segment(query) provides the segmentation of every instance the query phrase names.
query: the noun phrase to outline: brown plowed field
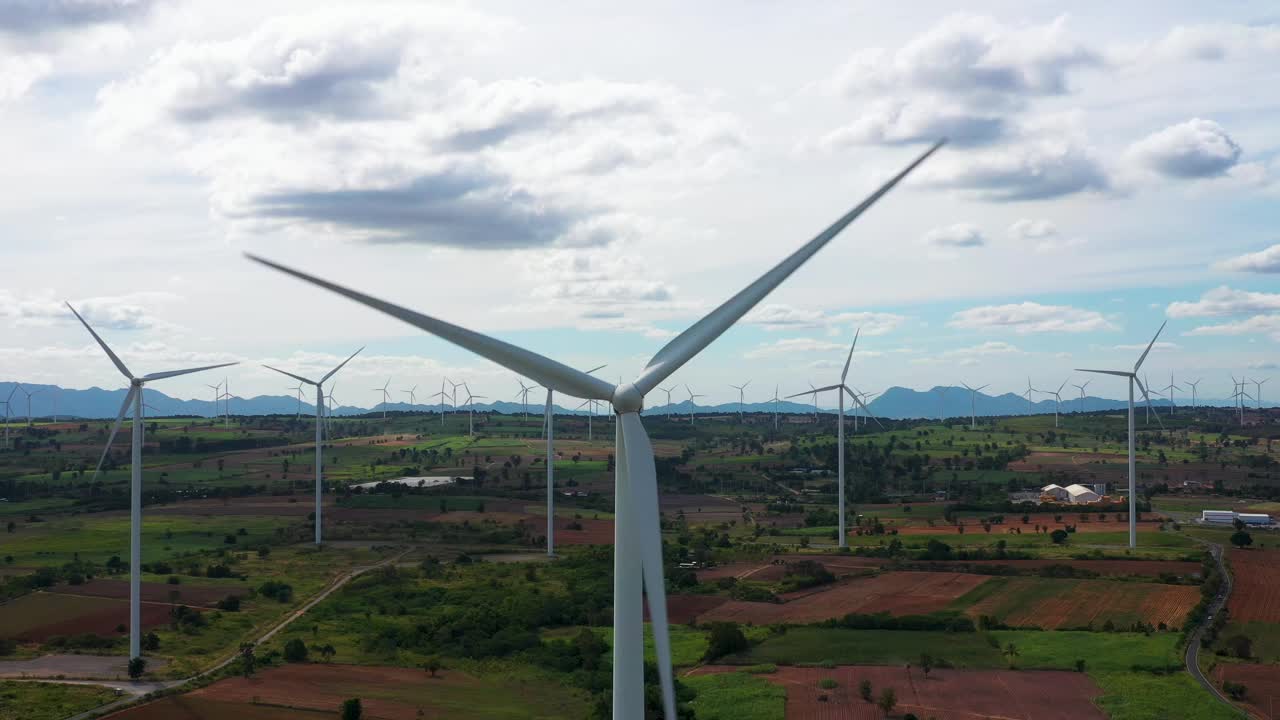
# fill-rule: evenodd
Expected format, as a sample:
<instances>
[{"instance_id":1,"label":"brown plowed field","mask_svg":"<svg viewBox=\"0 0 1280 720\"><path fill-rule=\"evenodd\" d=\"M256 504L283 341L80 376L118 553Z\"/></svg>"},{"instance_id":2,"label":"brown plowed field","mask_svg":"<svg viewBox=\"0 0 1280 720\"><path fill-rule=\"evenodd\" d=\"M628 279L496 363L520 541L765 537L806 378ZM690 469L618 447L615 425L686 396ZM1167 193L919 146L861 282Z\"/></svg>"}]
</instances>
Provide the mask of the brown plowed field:
<instances>
[{"instance_id":1,"label":"brown plowed field","mask_svg":"<svg viewBox=\"0 0 1280 720\"><path fill-rule=\"evenodd\" d=\"M941 720L1105 720L1105 716L1092 701L1103 692L1086 674L1060 671L966 670L933 670L927 680L917 668L874 666L840 666L833 668L779 667L775 673L757 676L785 688L787 693L785 717L789 720L881 720L885 717L876 705L863 701L858 695L858 685L864 679L871 682L876 697L886 688L893 688L898 698L894 718L910 712L920 717ZM733 666L707 666L694 670L695 675L734 671ZM819 684L826 677L838 683L834 689L822 689ZM824 694L827 701L818 700Z\"/></svg>"},{"instance_id":2,"label":"brown plowed field","mask_svg":"<svg viewBox=\"0 0 1280 720\"><path fill-rule=\"evenodd\" d=\"M614 521L607 519L589 519L585 518L576 521L569 519L557 519L555 540L557 544L576 545L612 545L614 540ZM572 522L576 522L582 526L582 530L572 530L566 526ZM545 527L545 519L541 519L543 523L542 527Z\"/></svg>"},{"instance_id":3,"label":"brown plowed field","mask_svg":"<svg viewBox=\"0 0 1280 720\"><path fill-rule=\"evenodd\" d=\"M997 592L970 607L966 612L971 616L990 615L1013 627L1039 627L1048 630L1092 626L1100 628L1109 620L1121 627L1127 627L1138 621L1157 626L1162 622L1172 628L1180 628L1190 610L1200 601L1199 587L1156 583L1015 577L1006 579L1007 585Z\"/></svg>"},{"instance_id":4,"label":"brown plowed field","mask_svg":"<svg viewBox=\"0 0 1280 720\"><path fill-rule=\"evenodd\" d=\"M1098 521L1095 513L1090 515L1095 519L1085 522L1079 521L1079 512L1066 512L1061 514L1062 521L1055 521L1053 514L1032 515L1028 523L1022 524L1020 516L1006 515L1004 524L993 524L989 534L993 536L1008 534L1013 528L1020 528L1023 534L1034 534L1036 524L1050 531L1073 524L1079 533L1128 532L1128 520L1116 520L1114 514L1108 513L1106 521ZM934 527L920 525L900 526L890 521L884 523L887 528L896 528L901 535L942 535L959 533L957 526L937 522ZM1136 525L1139 533L1159 531L1161 517L1150 513L1144 513ZM985 534L979 518L963 518L966 534Z\"/></svg>"},{"instance_id":5,"label":"brown plowed field","mask_svg":"<svg viewBox=\"0 0 1280 720\"><path fill-rule=\"evenodd\" d=\"M1247 621L1280 622L1280 550L1242 549L1230 549L1228 557L1233 575L1234 587L1228 602L1232 621Z\"/></svg>"},{"instance_id":6,"label":"brown plowed field","mask_svg":"<svg viewBox=\"0 0 1280 720\"><path fill-rule=\"evenodd\" d=\"M850 555L789 554L776 556L766 561L732 563L697 571L699 582L706 582L725 577L731 577L741 580L768 582L774 582L782 579L785 573L785 563L801 560L812 560L820 563L835 575L856 574L885 565L888 561L881 558L873 558Z\"/></svg>"},{"instance_id":7,"label":"brown plowed field","mask_svg":"<svg viewBox=\"0 0 1280 720\"><path fill-rule=\"evenodd\" d=\"M105 636L114 636L119 625L128 623L129 605L127 601L107 598L39 592L21 597L0 607L0 637L9 637L26 641L41 642L55 635L66 636L84 633L94 633ZM145 602L141 606L141 622L145 630L168 622L171 605Z\"/></svg>"},{"instance_id":8,"label":"brown plowed field","mask_svg":"<svg viewBox=\"0 0 1280 720\"><path fill-rule=\"evenodd\" d=\"M889 572L875 577L849 579L815 592L811 590L796 594L795 599L782 604L738 601L729 601L699 616L699 622L726 620L761 625L776 623L810 623L843 616L850 613L871 613L886 612L896 615L924 614L941 610L958 597L989 580L988 576L954 573L907 572Z\"/></svg>"},{"instance_id":9,"label":"brown plowed field","mask_svg":"<svg viewBox=\"0 0 1280 720\"><path fill-rule=\"evenodd\" d=\"M1066 565L1076 568L1096 572L1104 576L1136 576L1157 577L1164 573L1185 576L1199 575L1202 569L1200 563L1179 561L1110 560L1034 559L1018 559L1014 560L980 561L948 561L936 564L943 565L984 567L1007 566L1019 569L1035 569L1053 565Z\"/></svg>"},{"instance_id":10,"label":"brown plowed field","mask_svg":"<svg viewBox=\"0 0 1280 720\"><path fill-rule=\"evenodd\" d=\"M1247 689L1246 700L1243 704L1254 716L1268 720L1280 720L1280 704L1273 705L1273 700L1280 699L1280 665L1242 664L1218 664L1212 675L1214 683L1220 687L1224 679L1245 685Z\"/></svg>"},{"instance_id":11,"label":"brown plowed field","mask_svg":"<svg viewBox=\"0 0 1280 720\"><path fill-rule=\"evenodd\" d=\"M246 586L220 586L156 583L141 583L141 598L143 602L169 603L169 592L174 589L180 593L178 604L212 606L229 595L247 596L250 589ZM65 594L120 599L129 599L129 582L122 580L96 579L77 586L61 586L57 592Z\"/></svg>"},{"instance_id":12,"label":"brown plowed field","mask_svg":"<svg viewBox=\"0 0 1280 720\"><path fill-rule=\"evenodd\" d=\"M676 594L667 596L668 624L686 624L694 621L701 615L723 604L728 601L727 597L714 595L686 595ZM648 606L646 601L644 615L645 622L649 620Z\"/></svg>"},{"instance_id":13,"label":"brown plowed field","mask_svg":"<svg viewBox=\"0 0 1280 720\"><path fill-rule=\"evenodd\" d=\"M232 702L226 702L190 695L181 695L166 698L107 716L111 720L304 720L311 717L317 720L330 720L338 716L335 709L324 712Z\"/></svg>"}]
</instances>

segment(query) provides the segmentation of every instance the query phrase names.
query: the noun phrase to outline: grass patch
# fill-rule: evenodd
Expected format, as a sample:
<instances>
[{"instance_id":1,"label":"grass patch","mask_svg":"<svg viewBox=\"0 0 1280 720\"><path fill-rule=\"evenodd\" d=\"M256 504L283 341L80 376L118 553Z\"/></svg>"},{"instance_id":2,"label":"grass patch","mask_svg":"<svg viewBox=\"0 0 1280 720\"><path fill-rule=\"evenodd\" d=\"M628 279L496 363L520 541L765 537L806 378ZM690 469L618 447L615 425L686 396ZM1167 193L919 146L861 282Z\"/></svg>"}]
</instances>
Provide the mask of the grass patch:
<instances>
[{"instance_id":1,"label":"grass patch","mask_svg":"<svg viewBox=\"0 0 1280 720\"><path fill-rule=\"evenodd\" d=\"M695 690L698 694L690 704L699 720L783 720L785 715L786 690L766 680L744 672L696 676L683 678L681 682Z\"/></svg>"},{"instance_id":2,"label":"grass patch","mask_svg":"<svg viewBox=\"0 0 1280 720\"><path fill-rule=\"evenodd\" d=\"M117 698L114 691L103 687L46 683L0 681L0 720L60 720L105 704Z\"/></svg>"},{"instance_id":3,"label":"grass patch","mask_svg":"<svg viewBox=\"0 0 1280 720\"><path fill-rule=\"evenodd\" d=\"M1243 713L1224 706L1185 673L1161 676L1143 673L1123 672L1090 672L1091 676L1105 691L1095 702L1113 720L1163 720L1167 718L1196 718L1200 720L1237 720L1244 717Z\"/></svg>"}]
</instances>

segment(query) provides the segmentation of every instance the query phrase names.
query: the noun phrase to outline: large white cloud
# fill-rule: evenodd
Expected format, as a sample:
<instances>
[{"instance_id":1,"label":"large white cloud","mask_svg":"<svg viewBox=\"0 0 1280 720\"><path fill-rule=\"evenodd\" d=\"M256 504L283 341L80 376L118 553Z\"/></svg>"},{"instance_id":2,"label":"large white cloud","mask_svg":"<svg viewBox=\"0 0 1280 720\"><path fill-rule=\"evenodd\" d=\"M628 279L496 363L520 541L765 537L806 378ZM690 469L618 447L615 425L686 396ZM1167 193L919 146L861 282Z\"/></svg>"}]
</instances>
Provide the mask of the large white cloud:
<instances>
[{"instance_id":1,"label":"large white cloud","mask_svg":"<svg viewBox=\"0 0 1280 720\"><path fill-rule=\"evenodd\" d=\"M1216 269L1238 272L1244 272L1265 273L1269 274L1280 273L1280 242L1258 252L1245 254L1224 260L1215 265Z\"/></svg>"},{"instance_id":2,"label":"large white cloud","mask_svg":"<svg viewBox=\"0 0 1280 720\"><path fill-rule=\"evenodd\" d=\"M27 94L33 85L51 73L53 69L53 65L49 57L39 54L5 54L0 48L0 107L9 102L15 101Z\"/></svg>"},{"instance_id":3,"label":"large white cloud","mask_svg":"<svg viewBox=\"0 0 1280 720\"><path fill-rule=\"evenodd\" d=\"M948 324L953 327L964 329L989 331L996 330L1010 330L1021 334L1047 332L1086 332L1116 329L1115 325L1098 312L1067 306L1045 305L1033 302L1024 302L1016 304L997 305L976 307L954 313Z\"/></svg>"},{"instance_id":4,"label":"large white cloud","mask_svg":"<svg viewBox=\"0 0 1280 720\"><path fill-rule=\"evenodd\" d=\"M72 299L71 303L82 316L97 329L138 330L172 326L156 316L147 308L162 305L171 305L180 298L169 292L147 291L117 296L95 297ZM63 300L56 298L52 292L22 296L0 289L0 318L10 319L15 325L32 326L48 326L56 324L78 324L74 316L67 308Z\"/></svg>"},{"instance_id":5,"label":"large white cloud","mask_svg":"<svg viewBox=\"0 0 1280 720\"><path fill-rule=\"evenodd\" d=\"M0 4L0 32L27 37L44 33L72 30L88 26L126 21L147 13L156 3L151 0L6 0Z\"/></svg>"},{"instance_id":6,"label":"large white cloud","mask_svg":"<svg viewBox=\"0 0 1280 720\"><path fill-rule=\"evenodd\" d=\"M1245 335L1265 335L1273 340L1280 341L1280 314L1256 315L1252 317L1236 321L1213 325L1198 326L1184 334L1199 336L1226 335L1232 336Z\"/></svg>"},{"instance_id":7,"label":"large white cloud","mask_svg":"<svg viewBox=\"0 0 1280 720\"><path fill-rule=\"evenodd\" d=\"M1216 317L1267 312L1280 312L1280 294L1247 291L1221 286L1203 293L1199 301L1179 301L1171 303L1166 310L1166 314L1171 318Z\"/></svg>"},{"instance_id":8,"label":"large white cloud","mask_svg":"<svg viewBox=\"0 0 1280 720\"><path fill-rule=\"evenodd\" d=\"M1128 150L1129 156L1142 167L1168 177L1179 178L1202 178L1222 175L1236 165L1242 153L1241 149L1219 124L1210 120L1196 118L1158 131L1132 144Z\"/></svg>"},{"instance_id":9,"label":"large white cloud","mask_svg":"<svg viewBox=\"0 0 1280 720\"><path fill-rule=\"evenodd\" d=\"M1110 189L1110 181L1102 162L1090 147L1070 137L1056 138L1046 136L1023 142L962 154L944 155L921 171L921 182L929 186L966 191L978 199L1004 202L1048 199L1083 192L1101 192Z\"/></svg>"}]
</instances>

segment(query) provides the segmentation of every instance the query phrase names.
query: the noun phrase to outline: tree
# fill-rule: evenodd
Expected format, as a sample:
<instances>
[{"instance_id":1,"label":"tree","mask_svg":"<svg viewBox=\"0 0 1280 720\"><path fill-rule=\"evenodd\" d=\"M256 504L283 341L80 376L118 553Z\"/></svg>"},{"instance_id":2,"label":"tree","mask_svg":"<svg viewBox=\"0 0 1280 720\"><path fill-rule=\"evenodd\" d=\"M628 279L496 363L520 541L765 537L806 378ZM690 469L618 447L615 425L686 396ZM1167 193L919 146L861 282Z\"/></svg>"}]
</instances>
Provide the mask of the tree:
<instances>
[{"instance_id":1,"label":"tree","mask_svg":"<svg viewBox=\"0 0 1280 720\"><path fill-rule=\"evenodd\" d=\"M336 655L336 650L332 644L326 644L318 649L318 651L322 656L325 662L329 662L334 655Z\"/></svg>"},{"instance_id":2,"label":"tree","mask_svg":"<svg viewBox=\"0 0 1280 720\"><path fill-rule=\"evenodd\" d=\"M429 673L432 678L437 677L437 673L443 668L443 664L438 656L429 656L423 665L423 669Z\"/></svg>"},{"instance_id":3,"label":"tree","mask_svg":"<svg viewBox=\"0 0 1280 720\"><path fill-rule=\"evenodd\" d=\"M1241 549L1252 544L1252 538L1250 534L1243 530L1238 530L1230 536L1230 542L1234 545Z\"/></svg>"},{"instance_id":4,"label":"tree","mask_svg":"<svg viewBox=\"0 0 1280 720\"><path fill-rule=\"evenodd\" d=\"M712 661L724 656L744 651L749 647L747 639L737 624L732 622L712 622L708 648L705 655L705 660Z\"/></svg>"},{"instance_id":5,"label":"tree","mask_svg":"<svg viewBox=\"0 0 1280 720\"><path fill-rule=\"evenodd\" d=\"M859 682L859 696L866 702L871 702L873 697L873 687L871 681L864 679Z\"/></svg>"},{"instance_id":6,"label":"tree","mask_svg":"<svg viewBox=\"0 0 1280 720\"><path fill-rule=\"evenodd\" d=\"M352 698L344 701L341 707L341 720L360 720L363 716L361 701L357 698Z\"/></svg>"},{"instance_id":7,"label":"tree","mask_svg":"<svg viewBox=\"0 0 1280 720\"><path fill-rule=\"evenodd\" d=\"M934 665L934 660L928 653L922 653L920 657L919 665L927 680L927 678Z\"/></svg>"},{"instance_id":8,"label":"tree","mask_svg":"<svg viewBox=\"0 0 1280 720\"><path fill-rule=\"evenodd\" d=\"M1074 664L1077 672L1083 673L1086 668L1086 661L1083 659L1077 659Z\"/></svg>"},{"instance_id":9,"label":"tree","mask_svg":"<svg viewBox=\"0 0 1280 720\"><path fill-rule=\"evenodd\" d=\"M252 643L241 643L239 653L242 675L246 678L251 677L254 672L256 663L255 650L255 645Z\"/></svg>"},{"instance_id":10,"label":"tree","mask_svg":"<svg viewBox=\"0 0 1280 720\"><path fill-rule=\"evenodd\" d=\"M1020 654L1015 644L1009 642L1001 653L1008 659L1010 668L1014 668L1016 659Z\"/></svg>"},{"instance_id":11,"label":"tree","mask_svg":"<svg viewBox=\"0 0 1280 720\"><path fill-rule=\"evenodd\" d=\"M143 637L142 644L143 651L153 652L159 649L160 645L160 638L153 632L149 632Z\"/></svg>"},{"instance_id":12,"label":"tree","mask_svg":"<svg viewBox=\"0 0 1280 720\"><path fill-rule=\"evenodd\" d=\"M1054 544L1064 544L1068 538L1068 531L1061 529L1055 529L1051 534L1051 539Z\"/></svg>"},{"instance_id":13,"label":"tree","mask_svg":"<svg viewBox=\"0 0 1280 720\"><path fill-rule=\"evenodd\" d=\"M1234 656L1241 659L1248 659L1252 657L1252 644L1249 637L1242 635L1236 635L1229 638L1225 641L1225 645L1229 652Z\"/></svg>"},{"instance_id":14,"label":"tree","mask_svg":"<svg viewBox=\"0 0 1280 720\"><path fill-rule=\"evenodd\" d=\"M145 673L146 667L146 661L141 657L136 657L129 660L127 667L127 670L130 678L135 679L139 678Z\"/></svg>"},{"instance_id":15,"label":"tree","mask_svg":"<svg viewBox=\"0 0 1280 720\"><path fill-rule=\"evenodd\" d=\"M287 662L295 663L306 662L308 657L308 649L305 643L299 638L293 638L286 643L284 649L284 657Z\"/></svg>"},{"instance_id":16,"label":"tree","mask_svg":"<svg viewBox=\"0 0 1280 720\"><path fill-rule=\"evenodd\" d=\"M893 688L886 688L881 694L877 703L878 707L882 710L886 717L892 712L897 702L896 697L896 693Z\"/></svg>"}]
</instances>

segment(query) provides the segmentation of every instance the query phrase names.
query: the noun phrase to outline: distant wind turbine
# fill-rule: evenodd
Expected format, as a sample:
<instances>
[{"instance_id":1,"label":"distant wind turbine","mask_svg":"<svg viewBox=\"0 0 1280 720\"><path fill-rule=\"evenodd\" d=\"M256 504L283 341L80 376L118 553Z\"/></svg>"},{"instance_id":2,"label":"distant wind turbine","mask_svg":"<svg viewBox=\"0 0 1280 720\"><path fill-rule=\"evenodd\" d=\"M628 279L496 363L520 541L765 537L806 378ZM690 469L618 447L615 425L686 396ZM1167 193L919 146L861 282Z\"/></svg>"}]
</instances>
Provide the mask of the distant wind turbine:
<instances>
[{"instance_id":1,"label":"distant wind turbine","mask_svg":"<svg viewBox=\"0 0 1280 720\"><path fill-rule=\"evenodd\" d=\"M220 414L219 409L219 405L221 397L222 382L215 385L210 385L206 384L205 387L209 388L214 391L214 398L213 415L212 419L216 422L216 417Z\"/></svg>"},{"instance_id":2,"label":"distant wind turbine","mask_svg":"<svg viewBox=\"0 0 1280 720\"><path fill-rule=\"evenodd\" d=\"M1150 407L1150 399L1147 390L1139 379L1137 373L1167 323L1165 320L1134 366L1132 371L1079 369L1077 371L1118 376L1128 379L1128 441L1129 517L1129 548L1136 548L1137 538L1136 522L1137 518L1136 462L1135 449L1136 435L1134 419L1134 395L1133 388L1136 383Z\"/></svg>"},{"instance_id":3,"label":"distant wind turbine","mask_svg":"<svg viewBox=\"0 0 1280 720\"><path fill-rule=\"evenodd\" d=\"M31 398L34 396L44 391L42 390L29 391L26 387L19 384L16 386L24 393L26 401L26 428L32 428L32 407Z\"/></svg>"},{"instance_id":4,"label":"distant wind turbine","mask_svg":"<svg viewBox=\"0 0 1280 720\"><path fill-rule=\"evenodd\" d=\"M945 411L944 407L945 395L949 388L941 386L936 386L932 391L938 394L939 402L938 418L940 422L944 420Z\"/></svg>"},{"instance_id":5,"label":"distant wind turbine","mask_svg":"<svg viewBox=\"0 0 1280 720\"><path fill-rule=\"evenodd\" d=\"M672 414L671 393L673 390L677 389L677 386L672 386L668 388L655 388L665 393L667 397L667 402L665 407L666 411L666 415L670 416Z\"/></svg>"},{"instance_id":6,"label":"distant wind turbine","mask_svg":"<svg viewBox=\"0 0 1280 720\"><path fill-rule=\"evenodd\" d=\"M11 415L11 406L12 398L17 390L17 385L15 384L4 402L5 410L5 444L6 448L10 448L10 433L9 422Z\"/></svg>"},{"instance_id":7,"label":"distant wind turbine","mask_svg":"<svg viewBox=\"0 0 1280 720\"><path fill-rule=\"evenodd\" d=\"M1187 381L1186 383L1191 389L1191 405L1194 410L1197 406L1198 385L1202 380L1202 378L1193 382Z\"/></svg>"},{"instance_id":8,"label":"distant wind turbine","mask_svg":"<svg viewBox=\"0 0 1280 720\"><path fill-rule=\"evenodd\" d=\"M1262 396L1261 387L1271 378L1265 378L1260 381L1256 379L1252 380L1256 387L1256 397L1254 398L1256 403L1257 409L1262 410Z\"/></svg>"},{"instance_id":9,"label":"distant wind turbine","mask_svg":"<svg viewBox=\"0 0 1280 720\"><path fill-rule=\"evenodd\" d=\"M689 411L689 418L691 426L694 424L694 413L695 405L694 401L696 398L706 396L702 394L695 394L686 383L686 390L689 395L689 402L690 406Z\"/></svg>"},{"instance_id":10,"label":"distant wind turbine","mask_svg":"<svg viewBox=\"0 0 1280 720\"><path fill-rule=\"evenodd\" d=\"M738 390L740 398L739 407L739 414L740 424L743 423L744 411L744 390L750 384L751 380L748 380L740 386L734 385L729 386Z\"/></svg>"},{"instance_id":11,"label":"distant wind turbine","mask_svg":"<svg viewBox=\"0 0 1280 720\"><path fill-rule=\"evenodd\" d=\"M380 392L382 397L381 406L382 404L382 419L385 424L386 419L387 407L390 398L390 394L388 389L392 378L388 378L387 382L380 388L373 388L372 390L376 392Z\"/></svg>"},{"instance_id":12,"label":"distant wind turbine","mask_svg":"<svg viewBox=\"0 0 1280 720\"><path fill-rule=\"evenodd\" d=\"M1080 400L1080 410L1079 412L1083 414L1085 411L1085 397L1086 399L1085 388L1092 382L1087 380L1084 384L1080 385L1073 384L1072 386L1077 388L1080 392L1079 402Z\"/></svg>"},{"instance_id":13,"label":"distant wind turbine","mask_svg":"<svg viewBox=\"0 0 1280 720\"><path fill-rule=\"evenodd\" d=\"M474 437L474 399L485 399L486 396L472 394L468 386L465 382L462 384L466 397L466 403L469 409L469 437Z\"/></svg>"},{"instance_id":14,"label":"distant wind turbine","mask_svg":"<svg viewBox=\"0 0 1280 720\"><path fill-rule=\"evenodd\" d=\"M416 392L417 384L408 390L401 390L402 394L408 394L410 401L410 408L411 412L416 405Z\"/></svg>"},{"instance_id":15,"label":"distant wind turbine","mask_svg":"<svg viewBox=\"0 0 1280 720\"><path fill-rule=\"evenodd\" d=\"M131 435L130 540L130 617L129 623L130 639L129 654L130 660L141 656L141 620L140 613L142 490L142 455L143 441L142 390L144 385L149 382L237 364L233 362L187 369L152 373L139 377L133 375L119 358L68 302L67 306L90 333L118 370L129 382L129 389L121 406L94 474L96 478L127 413L132 409L133 415Z\"/></svg>"},{"instance_id":16,"label":"distant wind turbine","mask_svg":"<svg viewBox=\"0 0 1280 720\"><path fill-rule=\"evenodd\" d=\"M973 388L962 382L962 386L971 392L971 431L976 430L976 394L983 389L990 386L986 384Z\"/></svg>"},{"instance_id":17,"label":"distant wind turbine","mask_svg":"<svg viewBox=\"0 0 1280 720\"><path fill-rule=\"evenodd\" d=\"M1059 417L1061 401L1061 392L1069 382L1070 378L1066 379L1056 391L1047 391L1046 394L1050 394L1054 396L1055 400L1055 411L1054 415L1055 423L1055 429L1059 427Z\"/></svg>"},{"instance_id":18,"label":"distant wind turbine","mask_svg":"<svg viewBox=\"0 0 1280 720\"><path fill-rule=\"evenodd\" d=\"M775 432L777 432L779 428L779 419L778 406L781 400L778 393L779 389L779 385L775 385L775 395L772 401L774 405L774 410L773 415Z\"/></svg>"},{"instance_id":19,"label":"distant wind turbine","mask_svg":"<svg viewBox=\"0 0 1280 720\"><path fill-rule=\"evenodd\" d=\"M521 397L523 408L524 419L527 423L528 409L528 393L540 386L536 385L526 386L522 379L518 379L518 382L521 388L516 394Z\"/></svg>"},{"instance_id":20,"label":"distant wind turbine","mask_svg":"<svg viewBox=\"0 0 1280 720\"><path fill-rule=\"evenodd\" d=\"M287 389L295 391L297 401L296 420L300 420L301 408L303 400L302 390L304 384L300 383L296 386L291 387Z\"/></svg>"},{"instance_id":21,"label":"distant wind turbine","mask_svg":"<svg viewBox=\"0 0 1280 720\"><path fill-rule=\"evenodd\" d=\"M1175 408L1175 402L1174 391L1182 388L1173 383L1174 377L1172 371L1170 374L1170 384L1161 389L1161 392L1167 392L1167 396L1169 400L1170 404L1168 415L1172 416Z\"/></svg>"},{"instance_id":22,"label":"distant wind turbine","mask_svg":"<svg viewBox=\"0 0 1280 720\"><path fill-rule=\"evenodd\" d=\"M381 311L563 393L612 402L617 425L616 478L613 615L612 710L613 720L638 720L646 716L643 603L647 595L662 706L662 716L671 720L677 715L664 575L661 524L653 448L640 416L646 395L686 364L754 308L778 286L941 146L941 141L920 155L907 167L823 231L665 345L633 381L616 386L528 350L281 265L252 256L255 261Z\"/></svg>"},{"instance_id":23,"label":"distant wind turbine","mask_svg":"<svg viewBox=\"0 0 1280 720\"><path fill-rule=\"evenodd\" d=\"M1028 376L1027 385L1027 389L1025 394L1028 404L1028 415L1033 414L1033 405L1031 395L1036 390L1032 387L1030 378Z\"/></svg>"},{"instance_id":24,"label":"distant wind turbine","mask_svg":"<svg viewBox=\"0 0 1280 720\"><path fill-rule=\"evenodd\" d=\"M314 458L315 472L315 495L314 542L318 547L322 542L322 514L323 440L325 432L326 414L326 400L323 385L363 349L363 346L337 366L323 376L317 381L267 365L263 366L307 385L314 386L316 390L316 420Z\"/></svg>"}]
</instances>

